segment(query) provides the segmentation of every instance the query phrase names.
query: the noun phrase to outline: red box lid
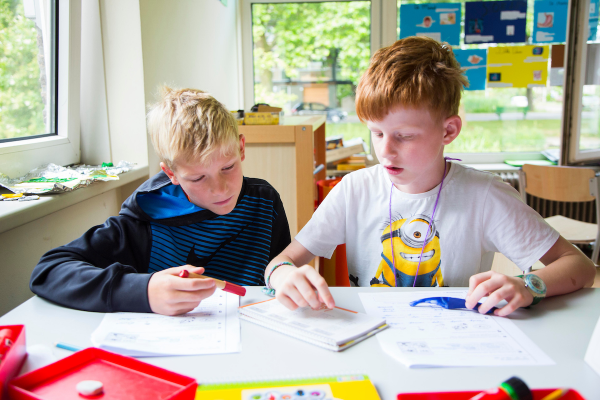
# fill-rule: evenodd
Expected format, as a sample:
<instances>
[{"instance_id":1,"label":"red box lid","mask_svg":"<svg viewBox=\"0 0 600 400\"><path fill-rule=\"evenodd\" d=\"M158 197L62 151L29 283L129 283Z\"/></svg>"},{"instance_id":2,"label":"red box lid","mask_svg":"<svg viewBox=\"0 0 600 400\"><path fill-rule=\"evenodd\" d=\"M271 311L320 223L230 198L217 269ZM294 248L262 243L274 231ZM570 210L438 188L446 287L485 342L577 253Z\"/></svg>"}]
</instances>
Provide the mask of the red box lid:
<instances>
[{"instance_id":1,"label":"red box lid","mask_svg":"<svg viewBox=\"0 0 600 400\"><path fill-rule=\"evenodd\" d=\"M77 383L84 380L96 380L103 383L104 394L90 397L105 400L127 399L132 400L193 400L197 386L195 379L178 374L140 361L133 358L120 355L96 348L87 348L72 355L47 366L31 372L15 379L9 384L9 393L12 400L36 399L53 400L81 400L76 387Z\"/></svg>"}]
</instances>

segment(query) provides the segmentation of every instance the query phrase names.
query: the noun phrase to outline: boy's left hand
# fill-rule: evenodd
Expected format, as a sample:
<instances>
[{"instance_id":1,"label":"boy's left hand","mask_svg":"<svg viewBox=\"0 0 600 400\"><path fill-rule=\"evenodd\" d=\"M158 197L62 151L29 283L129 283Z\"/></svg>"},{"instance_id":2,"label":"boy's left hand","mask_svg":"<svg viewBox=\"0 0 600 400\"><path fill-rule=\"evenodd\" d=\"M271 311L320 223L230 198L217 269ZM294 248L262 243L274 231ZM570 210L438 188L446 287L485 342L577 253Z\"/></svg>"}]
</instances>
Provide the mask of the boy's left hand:
<instances>
[{"instance_id":1,"label":"boy's left hand","mask_svg":"<svg viewBox=\"0 0 600 400\"><path fill-rule=\"evenodd\" d=\"M501 316L506 316L521 307L529 306L533 301L533 296L526 288L523 280L519 278L509 276L491 271L486 272L474 275L470 278L469 285L469 290L466 299L466 307L472 309L483 297L488 296L488 297L477 310L482 314L484 314L501 301L505 300L509 303L494 311L494 315Z\"/></svg>"}]
</instances>

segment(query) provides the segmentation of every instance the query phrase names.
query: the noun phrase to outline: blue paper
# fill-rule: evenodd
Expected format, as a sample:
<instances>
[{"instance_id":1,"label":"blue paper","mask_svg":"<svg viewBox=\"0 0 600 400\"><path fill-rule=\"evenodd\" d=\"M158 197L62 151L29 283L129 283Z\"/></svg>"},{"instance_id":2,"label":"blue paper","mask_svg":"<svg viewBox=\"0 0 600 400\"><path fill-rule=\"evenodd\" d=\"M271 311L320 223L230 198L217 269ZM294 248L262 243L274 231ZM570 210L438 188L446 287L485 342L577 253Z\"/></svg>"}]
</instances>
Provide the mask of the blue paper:
<instances>
[{"instance_id":1,"label":"blue paper","mask_svg":"<svg viewBox=\"0 0 600 400\"><path fill-rule=\"evenodd\" d=\"M519 0L517 1L494 1L484 2L478 1L465 3L465 44L484 43L520 43L525 42L526 38L525 29L526 24L527 2Z\"/></svg>"},{"instance_id":2,"label":"blue paper","mask_svg":"<svg viewBox=\"0 0 600 400\"><path fill-rule=\"evenodd\" d=\"M600 4L600 0L590 0L589 13L589 33L588 40L592 41L596 39L598 24L600 14L599 11Z\"/></svg>"},{"instance_id":3,"label":"blue paper","mask_svg":"<svg viewBox=\"0 0 600 400\"><path fill-rule=\"evenodd\" d=\"M465 69L465 75L469 81L469 87L464 90L485 90L486 82L487 49L473 49L471 50L454 50L455 56L461 67Z\"/></svg>"},{"instance_id":4,"label":"blue paper","mask_svg":"<svg viewBox=\"0 0 600 400\"><path fill-rule=\"evenodd\" d=\"M564 43L566 40L568 5L568 0L539 0L534 2L534 18L533 43Z\"/></svg>"},{"instance_id":5,"label":"blue paper","mask_svg":"<svg viewBox=\"0 0 600 400\"><path fill-rule=\"evenodd\" d=\"M412 36L427 36L441 42L447 42L451 45L456 46L460 45L460 38L461 28L460 24L461 18L461 3L436 3L434 4L403 4L400 8L400 38Z\"/></svg>"}]
</instances>

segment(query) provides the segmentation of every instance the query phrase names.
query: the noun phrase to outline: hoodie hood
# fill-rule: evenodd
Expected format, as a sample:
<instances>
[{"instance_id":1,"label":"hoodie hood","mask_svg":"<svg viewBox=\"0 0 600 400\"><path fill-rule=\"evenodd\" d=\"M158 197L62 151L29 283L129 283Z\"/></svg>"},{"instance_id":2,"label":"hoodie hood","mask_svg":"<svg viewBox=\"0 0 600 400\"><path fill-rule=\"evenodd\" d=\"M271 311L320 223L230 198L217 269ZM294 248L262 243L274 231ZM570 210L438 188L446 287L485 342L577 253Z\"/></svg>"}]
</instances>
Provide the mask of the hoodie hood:
<instances>
[{"instance_id":1,"label":"hoodie hood","mask_svg":"<svg viewBox=\"0 0 600 400\"><path fill-rule=\"evenodd\" d=\"M143 221L158 222L167 225L176 224L174 225L193 223L218 216L211 211L202 208L189 201L185 193L179 185L173 185L167 175L162 171L157 174L145 182L124 202L119 214ZM245 191L246 186L246 177L244 181L238 200L239 201Z\"/></svg>"}]
</instances>

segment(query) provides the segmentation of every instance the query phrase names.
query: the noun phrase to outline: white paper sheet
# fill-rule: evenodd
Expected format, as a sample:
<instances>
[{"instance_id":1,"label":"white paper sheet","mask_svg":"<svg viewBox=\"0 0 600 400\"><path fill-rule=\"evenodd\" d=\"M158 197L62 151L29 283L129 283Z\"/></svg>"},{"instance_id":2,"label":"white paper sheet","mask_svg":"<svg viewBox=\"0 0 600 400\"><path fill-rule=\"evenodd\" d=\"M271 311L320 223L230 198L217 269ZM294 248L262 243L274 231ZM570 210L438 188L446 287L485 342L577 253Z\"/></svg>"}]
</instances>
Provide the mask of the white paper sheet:
<instances>
[{"instance_id":1,"label":"white paper sheet","mask_svg":"<svg viewBox=\"0 0 600 400\"><path fill-rule=\"evenodd\" d=\"M427 297L442 296L465 298L466 291L417 291L408 293L359 293L360 297L367 314L385 318L391 329L376 335L383 350L398 361L411 368L428 367L483 366L550 365L555 363L508 318L484 315L468 310L449 310L427 305L415 307L408 306L411 301Z\"/></svg>"},{"instance_id":2,"label":"white paper sheet","mask_svg":"<svg viewBox=\"0 0 600 400\"><path fill-rule=\"evenodd\" d=\"M239 314L238 316L239 296L228 293L217 289L214 295L204 301L194 310L186 314L172 317L149 313L112 313L106 314L100 325L92 334L92 342L94 346L122 354L136 357L153 356L188 355L240 352L241 348Z\"/></svg>"}]
</instances>

